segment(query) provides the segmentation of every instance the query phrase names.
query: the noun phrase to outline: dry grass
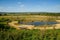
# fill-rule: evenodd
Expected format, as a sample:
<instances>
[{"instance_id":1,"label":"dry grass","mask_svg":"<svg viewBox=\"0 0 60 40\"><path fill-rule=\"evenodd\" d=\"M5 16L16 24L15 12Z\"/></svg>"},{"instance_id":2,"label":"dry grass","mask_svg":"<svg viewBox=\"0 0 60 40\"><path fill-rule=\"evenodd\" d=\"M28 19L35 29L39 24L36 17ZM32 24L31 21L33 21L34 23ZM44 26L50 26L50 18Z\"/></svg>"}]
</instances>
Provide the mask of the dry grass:
<instances>
[{"instance_id":1,"label":"dry grass","mask_svg":"<svg viewBox=\"0 0 60 40\"><path fill-rule=\"evenodd\" d=\"M23 16L0 16L0 18L7 18L13 20L22 20L22 19L26 21L43 21L44 20L45 21L51 19L55 19L57 17L53 16L46 16L34 15L23 15L25 16L21 15Z\"/></svg>"}]
</instances>

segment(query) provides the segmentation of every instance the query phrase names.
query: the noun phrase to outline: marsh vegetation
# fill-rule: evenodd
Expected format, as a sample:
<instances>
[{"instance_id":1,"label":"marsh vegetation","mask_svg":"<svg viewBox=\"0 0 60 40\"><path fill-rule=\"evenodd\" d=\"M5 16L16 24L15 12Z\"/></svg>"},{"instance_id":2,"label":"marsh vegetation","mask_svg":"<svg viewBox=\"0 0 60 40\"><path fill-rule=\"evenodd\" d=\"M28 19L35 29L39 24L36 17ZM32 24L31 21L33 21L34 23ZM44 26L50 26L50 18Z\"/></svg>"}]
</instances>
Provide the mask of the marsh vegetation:
<instances>
[{"instance_id":1,"label":"marsh vegetation","mask_svg":"<svg viewBox=\"0 0 60 40\"><path fill-rule=\"evenodd\" d=\"M60 13L1 13L0 11L0 40L60 40L60 29L55 29L55 24L53 27L52 25L53 29L45 30L47 29L41 30L36 29L28 30L29 29L18 30L14 28L9 26L8 23L12 21L18 21L18 23L23 22L23 23L27 23L28 25L28 23L37 21L40 22L56 22L56 20L60 20ZM49 27L52 27L50 25L45 24L44 26L42 25L44 28Z\"/></svg>"}]
</instances>

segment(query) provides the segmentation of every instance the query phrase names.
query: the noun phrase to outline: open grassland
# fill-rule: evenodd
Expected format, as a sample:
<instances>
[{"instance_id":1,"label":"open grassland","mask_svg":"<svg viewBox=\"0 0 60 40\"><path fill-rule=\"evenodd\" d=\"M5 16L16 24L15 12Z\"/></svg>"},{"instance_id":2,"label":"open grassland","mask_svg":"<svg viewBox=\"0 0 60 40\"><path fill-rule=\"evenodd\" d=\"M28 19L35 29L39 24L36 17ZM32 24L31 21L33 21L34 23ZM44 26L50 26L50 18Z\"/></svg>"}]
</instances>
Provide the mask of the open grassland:
<instances>
[{"instance_id":1,"label":"open grassland","mask_svg":"<svg viewBox=\"0 0 60 40\"><path fill-rule=\"evenodd\" d=\"M0 16L0 20L2 18L4 18L12 20L20 20L31 21L47 21L52 20L56 20L57 18L60 19L60 15L59 17L53 16L46 16L34 15L27 15L23 16L24 15L20 16Z\"/></svg>"},{"instance_id":2,"label":"open grassland","mask_svg":"<svg viewBox=\"0 0 60 40\"><path fill-rule=\"evenodd\" d=\"M5 21L7 23L12 21L14 21L12 22L17 21L17 23L22 21L26 23L26 22L30 22L39 21L44 21L48 22L51 21L55 21L55 23L57 19L58 20L60 19L60 16L53 16L49 15L51 16L46 15L48 16L44 15L14 15L16 16L12 15L14 16L10 15L8 16L6 15L2 16L0 16L0 20ZM45 27L46 26L48 30L49 29L53 29L53 27L54 25L46 25L42 26L38 26L38 28L36 26L35 30L37 28L38 29L43 29L40 27ZM21 26L19 25L15 25L11 23L8 25L14 26L12 27L19 28L16 26ZM60 28L57 23L55 26L57 27L58 26L58 28L55 29L59 29ZM0 21L0 23L1 23L1 22ZM60 24L59 23L59 25L60 25ZM58 21L57 21L57 22L58 22ZM57 26L56 26L56 25L57 25Z\"/></svg>"},{"instance_id":3,"label":"open grassland","mask_svg":"<svg viewBox=\"0 0 60 40\"><path fill-rule=\"evenodd\" d=\"M5 15L7 14L1 15L0 13L0 40L60 40L60 29L54 29L56 28L54 26L53 29L46 30L45 27L46 29L46 25L44 26L44 30L40 30L34 29L30 30L26 29L22 29L18 30L13 27L8 25L8 23L13 22L11 21L16 21L21 22L19 21L28 22L41 21L55 21L60 22L60 15L58 13L57 15L55 14L56 15L52 14L45 15L47 14L43 14L39 15L41 14L38 15L34 14L36 15L32 14L27 14L29 15L23 14L25 15L21 14L20 15L18 14L11 14ZM60 24L55 24L59 26L59 28L60 28ZM20 24L15 24L18 25ZM12 23L12 25L13 25L13 24ZM15 25L14 24L14 26L15 26Z\"/></svg>"}]
</instances>

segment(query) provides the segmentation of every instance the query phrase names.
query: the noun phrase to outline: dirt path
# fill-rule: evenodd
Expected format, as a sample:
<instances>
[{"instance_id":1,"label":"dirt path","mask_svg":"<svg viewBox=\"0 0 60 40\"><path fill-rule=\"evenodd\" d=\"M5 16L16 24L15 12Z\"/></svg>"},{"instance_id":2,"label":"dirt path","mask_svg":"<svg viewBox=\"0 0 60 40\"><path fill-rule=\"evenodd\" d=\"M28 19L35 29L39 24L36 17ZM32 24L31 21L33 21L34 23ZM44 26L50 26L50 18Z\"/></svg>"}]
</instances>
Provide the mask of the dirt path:
<instances>
[{"instance_id":1,"label":"dirt path","mask_svg":"<svg viewBox=\"0 0 60 40\"><path fill-rule=\"evenodd\" d=\"M20 25L16 25L14 24L18 22L16 21L12 21L14 22L7 23L12 27L18 29L19 29L18 26Z\"/></svg>"},{"instance_id":2,"label":"dirt path","mask_svg":"<svg viewBox=\"0 0 60 40\"><path fill-rule=\"evenodd\" d=\"M60 23L55 25L57 26L54 28L59 29L60 29ZM60 20L55 20L58 22L60 22Z\"/></svg>"}]
</instances>

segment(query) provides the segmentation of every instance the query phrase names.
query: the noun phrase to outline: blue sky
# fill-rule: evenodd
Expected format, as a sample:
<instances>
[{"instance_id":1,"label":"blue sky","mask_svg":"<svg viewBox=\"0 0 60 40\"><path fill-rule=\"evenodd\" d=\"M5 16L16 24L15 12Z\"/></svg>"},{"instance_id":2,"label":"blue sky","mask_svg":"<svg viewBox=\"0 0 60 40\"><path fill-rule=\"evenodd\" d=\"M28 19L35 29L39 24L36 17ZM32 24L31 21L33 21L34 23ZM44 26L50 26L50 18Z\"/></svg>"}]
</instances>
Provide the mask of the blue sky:
<instances>
[{"instance_id":1,"label":"blue sky","mask_svg":"<svg viewBox=\"0 0 60 40\"><path fill-rule=\"evenodd\" d=\"M0 12L60 12L60 0L0 0Z\"/></svg>"}]
</instances>

